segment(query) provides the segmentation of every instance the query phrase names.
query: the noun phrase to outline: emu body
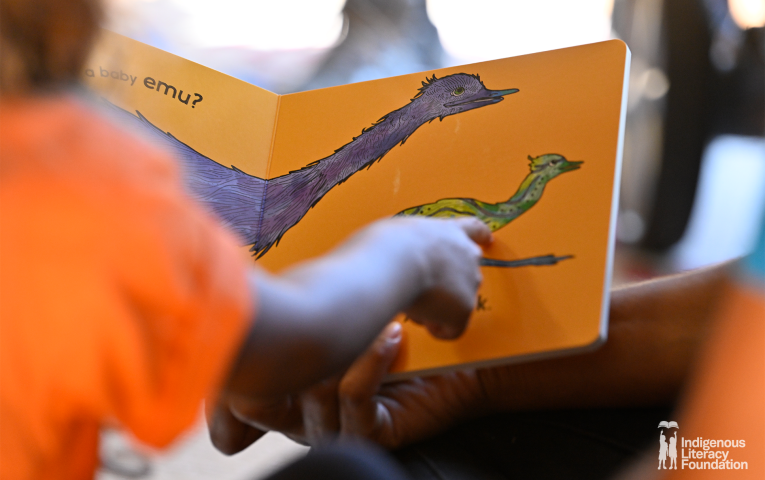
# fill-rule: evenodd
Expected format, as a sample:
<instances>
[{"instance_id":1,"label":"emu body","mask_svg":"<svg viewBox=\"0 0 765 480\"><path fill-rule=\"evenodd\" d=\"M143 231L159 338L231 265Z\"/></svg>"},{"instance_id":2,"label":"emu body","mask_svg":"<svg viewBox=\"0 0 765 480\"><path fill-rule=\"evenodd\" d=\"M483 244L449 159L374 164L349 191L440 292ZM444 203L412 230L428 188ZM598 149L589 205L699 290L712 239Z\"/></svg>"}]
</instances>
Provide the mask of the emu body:
<instances>
[{"instance_id":1,"label":"emu body","mask_svg":"<svg viewBox=\"0 0 765 480\"><path fill-rule=\"evenodd\" d=\"M527 211L539 201L548 182L562 173L578 169L583 162L566 160L563 156L555 154L546 154L535 158L528 156L530 172L523 181L514 195L504 202L488 203L471 198L447 198L431 203L405 209L395 216L423 216L447 218L455 218L467 216L478 218L486 224L493 232L503 227ZM481 259L481 265L489 267L513 267L554 265L573 256L542 255L542 256L516 260Z\"/></svg>"},{"instance_id":2,"label":"emu body","mask_svg":"<svg viewBox=\"0 0 765 480\"><path fill-rule=\"evenodd\" d=\"M447 198L431 203L409 208L400 212L395 216L423 216L449 218L454 218L466 216L476 217L482 221L494 232L503 227L527 211L539 201L548 182L562 173L578 169L583 162L579 161L568 161L563 156L555 154L546 154L535 158L529 156L530 164L530 172L525 178L514 195L505 201L496 203L489 203L471 198Z\"/></svg>"}]
</instances>

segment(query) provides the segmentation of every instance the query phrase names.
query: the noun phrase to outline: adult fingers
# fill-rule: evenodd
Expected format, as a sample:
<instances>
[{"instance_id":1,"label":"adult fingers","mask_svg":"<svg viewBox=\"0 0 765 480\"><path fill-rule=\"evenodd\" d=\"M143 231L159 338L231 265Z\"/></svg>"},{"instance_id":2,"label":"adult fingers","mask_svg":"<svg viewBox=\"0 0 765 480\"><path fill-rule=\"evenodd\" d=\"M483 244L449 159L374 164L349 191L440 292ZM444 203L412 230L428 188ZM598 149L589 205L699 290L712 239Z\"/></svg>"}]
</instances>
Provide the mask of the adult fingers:
<instances>
[{"instance_id":1,"label":"adult fingers","mask_svg":"<svg viewBox=\"0 0 765 480\"><path fill-rule=\"evenodd\" d=\"M210 438L213 444L218 450L227 455L232 455L243 450L265 434L267 432L242 422L233 415L227 405L219 403L208 416L208 425Z\"/></svg>"},{"instance_id":2,"label":"adult fingers","mask_svg":"<svg viewBox=\"0 0 765 480\"><path fill-rule=\"evenodd\" d=\"M322 382L306 391L301 396L304 429L306 439L310 445L315 446L330 443L336 439L340 430L340 424L337 395L339 376Z\"/></svg>"},{"instance_id":3,"label":"adult fingers","mask_svg":"<svg viewBox=\"0 0 765 480\"><path fill-rule=\"evenodd\" d=\"M232 414L239 420L253 427L263 430L272 430L299 435L303 435L303 421L300 400L290 396L281 397L267 400L263 399L256 400L242 397L237 397L229 399L229 406Z\"/></svg>"},{"instance_id":4,"label":"adult fingers","mask_svg":"<svg viewBox=\"0 0 765 480\"><path fill-rule=\"evenodd\" d=\"M375 401L375 397L379 390L383 379L388 372L399 351L403 330L400 323L394 322L387 327L364 354L356 360L343 377L339 384L338 393L340 408L341 436L359 436L379 441L379 436L384 425L390 423L389 415L382 405Z\"/></svg>"},{"instance_id":5,"label":"adult fingers","mask_svg":"<svg viewBox=\"0 0 765 480\"><path fill-rule=\"evenodd\" d=\"M461 218L454 221L459 225L459 226L474 242L480 245L489 245L493 240L491 231L487 225L481 221L475 218Z\"/></svg>"}]
</instances>

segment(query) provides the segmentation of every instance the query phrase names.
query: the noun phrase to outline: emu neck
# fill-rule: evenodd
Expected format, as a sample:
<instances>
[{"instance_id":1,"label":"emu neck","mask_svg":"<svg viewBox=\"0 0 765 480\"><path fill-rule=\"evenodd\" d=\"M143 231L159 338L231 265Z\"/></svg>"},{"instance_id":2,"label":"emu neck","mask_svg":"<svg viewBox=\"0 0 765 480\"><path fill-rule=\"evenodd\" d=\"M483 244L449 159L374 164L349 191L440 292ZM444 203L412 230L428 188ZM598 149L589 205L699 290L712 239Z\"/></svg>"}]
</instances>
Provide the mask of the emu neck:
<instances>
[{"instance_id":1,"label":"emu neck","mask_svg":"<svg viewBox=\"0 0 765 480\"><path fill-rule=\"evenodd\" d=\"M432 120L420 106L418 102L414 101L406 106L387 115L377 124L371 128L364 131L350 143L337 150L334 154L318 162L314 167L321 172L322 182L321 196L336 185L343 182L355 173L379 160L398 144L403 142L418 128L427 121Z\"/></svg>"},{"instance_id":2,"label":"emu neck","mask_svg":"<svg viewBox=\"0 0 765 480\"><path fill-rule=\"evenodd\" d=\"M415 100L406 106L387 115L381 121L329 156L299 170L268 180L265 203L260 236L254 248L256 252L264 252L290 228L296 224L327 192L360 170L373 164L399 143L403 143L420 125L436 117L430 115L421 103Z\"/></svg>"},{"instance_id":3,"label":"emu neck","mask_svg":"<svg viewBox=\"0 0 765 480\"><path fill-rule=\"evenodd\" d=\"M514 195L506 201L496 204L498 215L511 217L508 221L512 220L523 213L536 204L542 195L546 184L549 179L541 173L537 173L531 172L523 181Z\"/></svg>"}]
</instances>

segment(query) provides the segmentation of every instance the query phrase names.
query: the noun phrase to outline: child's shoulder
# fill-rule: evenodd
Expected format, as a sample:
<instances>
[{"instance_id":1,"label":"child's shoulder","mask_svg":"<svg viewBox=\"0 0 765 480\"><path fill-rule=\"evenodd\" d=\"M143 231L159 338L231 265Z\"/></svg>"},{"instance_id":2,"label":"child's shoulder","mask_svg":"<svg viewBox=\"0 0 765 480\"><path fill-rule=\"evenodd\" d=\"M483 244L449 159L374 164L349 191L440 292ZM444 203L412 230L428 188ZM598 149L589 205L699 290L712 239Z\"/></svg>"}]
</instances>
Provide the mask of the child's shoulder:
<instances>
[{"instance_id":1,"label":"child's shoulder","mask_svg":"<svg viewBox=\"0 0 765 480\"><path fill-rule=\"evenodd\" d=\"M144 189L157 182L177 181L177 169L172 159L142 139L129 132L104 113L74 96L59 95L57 96L4 100L0 113L0 123L2 127L0 135L3 157L0 173L4 182L16 178L33 176L65 182L110 184L123 187L135 184Z\"/></svg>"}]
</instances>

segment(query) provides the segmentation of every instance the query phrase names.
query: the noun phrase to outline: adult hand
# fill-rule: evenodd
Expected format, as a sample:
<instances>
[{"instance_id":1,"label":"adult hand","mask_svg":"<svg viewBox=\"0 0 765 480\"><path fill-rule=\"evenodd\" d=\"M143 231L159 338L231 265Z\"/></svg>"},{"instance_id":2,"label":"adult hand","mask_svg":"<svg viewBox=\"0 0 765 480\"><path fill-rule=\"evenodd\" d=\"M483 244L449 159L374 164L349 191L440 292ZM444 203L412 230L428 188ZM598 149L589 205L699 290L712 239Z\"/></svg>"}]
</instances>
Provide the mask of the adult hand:
<instances>
[{"instance_id":1,"label":"adult hand","mask_svg":"<svg viewBox=\"0 0 765 480\"><path fill-rule=\"evenodd\" d=\"M363 438L378 443L387 448L396 448L430 436L468 417L482 414L483 395L475 373L471 370L386 384L382 382L398 352L401 340L401 324L393 323L385 329L370 347L343 375L323 382L299 395L257 401L241 397L233 398L221 403L210 419L211 436L217 448L229 454L242 450L268 430L276 430L301 443L313 446L333 441Z\"/></svg>"},{"instance_id":2,"label":"adult hand","mask_svg":"<svg viewBox=\"0 0 765 480\"><path fill-rule=\"evenodd\" d=\"M343 376L325 382L300 395L259 402L238 399L227 403L210 428L216 446L229 453L243 449L268 429L278 430L303 443L316 444L339 437L362 436L392 449L422 439L467 418L491 412L536 409L613 407L668 404L676 400L702 338L720 292L724 290L729 264L618 289L611 295L609 342L596 352L536 362L465 371L389 384L380 384L400 346L400 328L390 325Z\"/></svg>"}]
</instances>

